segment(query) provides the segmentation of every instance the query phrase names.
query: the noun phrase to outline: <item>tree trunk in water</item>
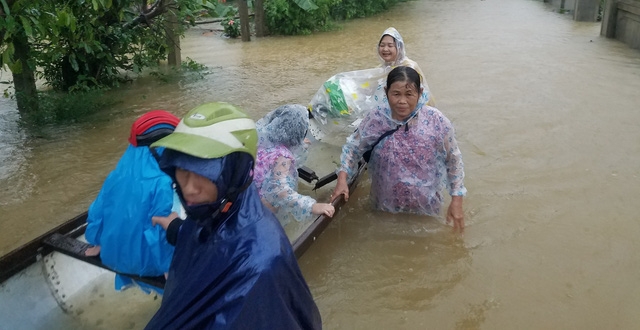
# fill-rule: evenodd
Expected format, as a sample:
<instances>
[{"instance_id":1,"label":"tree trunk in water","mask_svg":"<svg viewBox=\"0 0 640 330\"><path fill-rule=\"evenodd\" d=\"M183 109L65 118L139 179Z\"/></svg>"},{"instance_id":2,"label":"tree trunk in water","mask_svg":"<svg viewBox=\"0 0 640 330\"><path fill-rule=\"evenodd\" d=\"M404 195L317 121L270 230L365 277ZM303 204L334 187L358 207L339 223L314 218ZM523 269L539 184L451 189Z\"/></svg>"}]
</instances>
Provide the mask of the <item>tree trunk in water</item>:
<instances>
[{"instance_id":1,"label":"tree trunk in water","mask_svg":"<svg viewBox=\"0 0 640 330\"><path fill-rule=\"evenodd\" d=\"M249 20L248 7L247 0L242 0L238 1L238 8L240 19L241 29L241 33L242 41L250 41L250 35Z\"/></svg>"},{"instance_id":2,"label":"tree trunk in water","mask_svg":"<svg viewBox=\"0 0 640 330\"><path fill-rule=\"evenodd\" d=\"M167 10L167 20L165 24L165 29L167 41L168 49L168 64L174 66L179 66L181 63L180 36L177 31L179 27L178 23L178 19L176 15L174 10ZM174 1L170 1L168 5L174 5Z\"/></svg>"},{"instance_id":3,"label":"tree trunk in water","mask_svg":"<svg viewBox=\"0 0 640 330\"><path fill-rule=\"evenodd\" d=\"M255 29L256 37L265 37L268 33L266 28L265 19L265 15L264 11L263 0L254 0L254 17Z\"/></svg>"},{"instance_id":4,"label":"tree trunk in water","mask_svg":"<svg viewBox=\"0 0 640 330\"><path fill-rule=\"evenodd\" d=\"M21 114L34 113L38 111L38 98L34 72L29 63L29 55L30 49L27 36L23 33L14 36L13 43L15 51L14 56L15 66L12 72L18 109Z\"/></svg>"}]
</instances>

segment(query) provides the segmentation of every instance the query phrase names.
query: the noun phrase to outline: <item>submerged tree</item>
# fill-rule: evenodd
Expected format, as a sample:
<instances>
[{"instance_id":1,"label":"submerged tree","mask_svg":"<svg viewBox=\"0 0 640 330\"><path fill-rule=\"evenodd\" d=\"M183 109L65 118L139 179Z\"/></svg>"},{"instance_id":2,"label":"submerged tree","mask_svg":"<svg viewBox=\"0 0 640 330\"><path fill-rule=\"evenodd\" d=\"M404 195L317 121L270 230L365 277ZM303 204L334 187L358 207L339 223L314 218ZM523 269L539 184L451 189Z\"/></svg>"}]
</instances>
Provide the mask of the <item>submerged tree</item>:
<instances>
[{"instance_id":1,"label":"submerged tree","mask_svg":"<svg viewBox=\"0 0 640 330\"><path fill-rule=\"evenodd\" d=\"M24 1L16 0L0 0L0 70L6 65L12 73L18 106L23 112L30 112L37 111L37 91L35 81L35 62L31 54L31 49L29 45L29 37L33 32L27 15L19 13L28 11L23 8Z\"/></svg>"},{"instance_id":2,"label":"submerged tree","mask_svg":"<svg viewBox=\"0 0 640 330\"><path fill-rule=\"evenodd\" d=\"M146 0L85 0L63 1L37 0L0 0L0 67L8 67L12 73L18 107L21 112L37 111L37 92L34 79L41 78L56 90L70 91L117 86L123 79L122 72L139 72L145 68L157 65L158 61L165 59L168 51L168 37L165 28L166 12L175 17L174 24L180 35L190 25L195 23L194 18L204 10L213 11L219 4L213 4L205 0L157 0L150 2Z\"/></svg>"}]
</instances>

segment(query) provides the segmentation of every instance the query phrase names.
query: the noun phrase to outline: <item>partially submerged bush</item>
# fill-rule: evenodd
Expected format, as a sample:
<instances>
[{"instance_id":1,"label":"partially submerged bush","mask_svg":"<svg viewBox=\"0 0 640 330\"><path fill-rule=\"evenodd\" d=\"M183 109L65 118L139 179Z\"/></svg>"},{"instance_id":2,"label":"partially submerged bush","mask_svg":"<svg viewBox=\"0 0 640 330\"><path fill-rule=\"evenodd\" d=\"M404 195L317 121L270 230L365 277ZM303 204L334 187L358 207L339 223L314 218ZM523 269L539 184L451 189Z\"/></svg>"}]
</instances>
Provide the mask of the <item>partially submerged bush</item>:
<instances>
[{"instance_id":1,"label":"partially submerged bush","mask_svg":"<svg viewBox=\"0 0 640 330\"><path fill-rule=\"evenodd\" d=\"M22 114L22 121L29 125L41 126L52 123L73 122L80 121L88 116L106 108L112 106L118 102L111 97L107 97L103 91L96 90L70 93L50 91L39 93L39 111L35 113L30 112Z\"/></svg>"},{"instance_id":2,"label":"partially submerged bush","mask_svg":"<svg viewBox=\"0 0 640 330\"><path fill-rule=\"evenodd\" d=\"M323 31L332 28L332 22L336 20L342 20L370 16L381 12L388 9L402 0L316 0L312 2L308 0L271 0L264 3L267 28L271 33L288 35L309 34L315 31Z\"/></svg>"},{"instance_id":3,"label":"partially submerged bush","mask_svg":"<svg viewBox=\"0 0 640 330\"><path fill-rule=\"evenodd\" d=\"M239 19L235 19L232 17L227 17L221 22L224 32L225 35L231 38L236 38L241 35L240 34L240 23Z\"/></svg>"},{"instance_id":4,"label":"partially submerged bush","mask_svg":"<svg viewBox=\"0 0 640 330\"><path fill-rule=\"evenodd\" d=\"M114 96L114 91L106 88L99 89L78 90L71 92L63 92L51 90L38 93L39 110L35 112L26 112L22 114L22 122L27 125L36 127L51 124L74 122L82 122L92 115L115 106L123 101ZM209 73L209 68L187 57L180 67L167 66L163 72L156 70L148 71L144 74L150 76L160 83L175 83L179 80L186 84L203 79L205 74ZM142 99L147 97L141 94Z\"/></svg>"}]
</instances>

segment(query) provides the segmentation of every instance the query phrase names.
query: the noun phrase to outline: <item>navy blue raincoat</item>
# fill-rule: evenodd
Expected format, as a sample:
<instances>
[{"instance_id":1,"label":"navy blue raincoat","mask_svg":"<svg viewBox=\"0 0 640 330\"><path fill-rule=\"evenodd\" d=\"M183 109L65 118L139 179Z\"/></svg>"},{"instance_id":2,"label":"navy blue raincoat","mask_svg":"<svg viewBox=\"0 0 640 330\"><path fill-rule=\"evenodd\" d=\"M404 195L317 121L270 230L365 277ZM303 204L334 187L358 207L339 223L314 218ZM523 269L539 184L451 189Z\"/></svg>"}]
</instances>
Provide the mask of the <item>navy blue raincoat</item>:
<instances>
[{"instance_id":1,"label":"navy blue raincoat","mask_svg":"<svg viewBox=\"0 0 640 330\"><path fill-rule=\"evenodd\" d=\"M203 227L188 218L183 223L178 233L176 246L161 306L145 329L321 329L321 318L308 287L301 273L289 241L277 219L261 202L255 187L252 183L239 197L240 204L233 207L222 223L208 235L200 235Z\"/></svg>"}]
</instances>

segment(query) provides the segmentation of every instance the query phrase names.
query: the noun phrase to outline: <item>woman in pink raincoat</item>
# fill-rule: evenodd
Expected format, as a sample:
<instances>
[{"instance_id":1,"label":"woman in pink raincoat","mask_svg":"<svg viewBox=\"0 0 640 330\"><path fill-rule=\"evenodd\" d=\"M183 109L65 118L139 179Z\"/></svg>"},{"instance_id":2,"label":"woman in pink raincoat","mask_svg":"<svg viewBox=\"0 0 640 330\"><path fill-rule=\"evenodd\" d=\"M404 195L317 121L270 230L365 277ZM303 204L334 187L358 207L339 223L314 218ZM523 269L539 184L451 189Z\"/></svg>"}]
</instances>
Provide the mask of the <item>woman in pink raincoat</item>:
<instances>
[{"instance_id":1,"label":"woman in pink raincoat","mask_svg":"<svg viewBox=\"0 0 640 330\"><path fill-rule=\"evenodd\" d=\"M297 193L298 176L297 167L304 165L309 142L306 138L309 127L309 112L304 106L296 104L287 104L277 108L266 115L255 124L259 138L256 165L254 171L254 181L263 203L271 209L283 225L288 224L292 216L298 222L312 219L312 214L316 216L323 214L332 218L335 211L334 205L326 203L318 203L314 198Z\"/></svg>"},{"instance_id":2,"label":"woman in pink raincoat","mask_svg":"<svg viewBox=\"0 0 640 330\"><path fill-rule=\"evenodd\" d=\"M421 85L421 77L416 70L405 66L398 66L389 73L384 90L388 101L367 113L357 129L348 139L343 147L337 183L332 196L335 200L341 193L347 200L349 196L347 181L355 172L358 163L366 151L371 150L369 169L372 180L371 191L371 199L374 207L380 210L395 213L411 213L438 216L444 200L442 192L446 186L451 197L451 201L446 216L447 222L453 222L455 228L462 231L464 227L464 215L462 204L466 191L463 181L464 177L464 167L451 122L437 109L426 104ZM385 133L389 134L380 139Z\"/></svg>"}]
</instances>

